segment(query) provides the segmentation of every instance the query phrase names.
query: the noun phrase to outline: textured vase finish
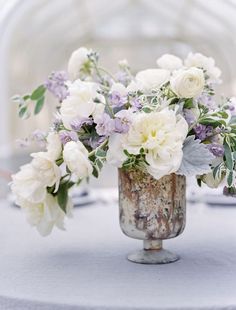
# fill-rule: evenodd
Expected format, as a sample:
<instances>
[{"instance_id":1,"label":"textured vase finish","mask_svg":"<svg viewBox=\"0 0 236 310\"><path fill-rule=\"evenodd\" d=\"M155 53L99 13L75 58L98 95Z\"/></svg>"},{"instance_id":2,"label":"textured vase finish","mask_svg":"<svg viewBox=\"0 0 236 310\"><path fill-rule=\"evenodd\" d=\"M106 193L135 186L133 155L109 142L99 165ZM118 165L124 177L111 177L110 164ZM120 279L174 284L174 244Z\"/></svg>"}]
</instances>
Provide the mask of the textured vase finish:
<instances>
[{"instance_id":1,"label":"textured vase finish","mask_svg":"<svg viewBox=\"0 0 236 310\"><path fill-rule=\"evenodd\" d=\"M178 256L168 251L162 249L162 240L176 237L183 232L185 226L186 216L186 200L185 196L186 190L186 181L185 177L174 174L162 177L160 180L156 180L150 175L139 170L128 170L119 169L119 197L120 225L123 232L129 237L137 239L144 240L144 249L140 251L133 253L128 256L129 260L139 263L155 264L162 263L169 263L178 260Z\"/></svg>"}]
</instances>

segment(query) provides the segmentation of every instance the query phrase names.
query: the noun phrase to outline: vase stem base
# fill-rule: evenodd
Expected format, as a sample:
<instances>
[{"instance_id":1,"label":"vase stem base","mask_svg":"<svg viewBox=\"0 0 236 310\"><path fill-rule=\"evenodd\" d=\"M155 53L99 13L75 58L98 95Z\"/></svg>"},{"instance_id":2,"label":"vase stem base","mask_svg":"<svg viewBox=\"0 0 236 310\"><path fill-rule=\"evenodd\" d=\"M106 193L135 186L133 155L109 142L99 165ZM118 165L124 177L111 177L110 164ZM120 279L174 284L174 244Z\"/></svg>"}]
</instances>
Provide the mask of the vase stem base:
<instances>
[{"instance_id":1,"label":"vase stem base","mask_svg":"<svg viewBox=\"0 0 236 310\"><path fill-rule=\"evenodd\" d=\"M136 251L128 255L128 260L135 263L146 264L165 264L174 262L180 259L181 258L177 255L169 251L164 249L154 250L144 250L146 249L142 250Z\"/></svg>"}]
</instances>

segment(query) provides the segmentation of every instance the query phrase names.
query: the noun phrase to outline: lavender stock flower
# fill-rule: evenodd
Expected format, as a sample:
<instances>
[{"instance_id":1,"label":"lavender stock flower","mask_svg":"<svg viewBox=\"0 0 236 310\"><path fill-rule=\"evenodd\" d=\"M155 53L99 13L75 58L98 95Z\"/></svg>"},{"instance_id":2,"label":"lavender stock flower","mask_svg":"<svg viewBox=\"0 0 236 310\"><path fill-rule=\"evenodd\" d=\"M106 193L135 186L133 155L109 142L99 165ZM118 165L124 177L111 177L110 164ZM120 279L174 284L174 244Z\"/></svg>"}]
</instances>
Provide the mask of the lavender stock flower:
<instances>
[{"instance_id":1,"label":"lavender stock flower","mask_svg":"<svg viewBox=\"0 0 236 310\"><path fill-rule=\"evenodd\" d=\"M68 142L73 141L78 141L78 137L76 132L72 131L68 131L64 130L59 132L59 136L62 144L64 145Z\"/></svg>"},{"instance_id":2,"label":"lavender stock flower","mask_svg":"<svg viewBox=\"0 0 236 310\"><path fill-rule=\"evenodd\" d=\"M202 141L209 137L213 134L213 128L212 126L208 126L200 124L196 125L193 129L196 135L196 137Z\"/></svg>"},{"instance_id":3,"label":"lavender stock flower","mask_svg":"<svg viewBox=\"0 0 236 310\"><path fill-rule=\"evenodd\" d=\"M103 113L102 117L98 120L96 127L96 131L98 135L103 136L109 136L114 130L114 121L107 113Z\"/></svg>"},{"instance_id":4,"label":"lavender stock flower","mask_svg":"<svg viewBox=\"0 0 236 310\"><path fill-rule=\"evenodd\" d=\"M224 154L224 149L223 145L222 145L218 143L212 143L208 145L207 146L207 147L212 154L217 157L222 157Z\"/></svg>"},{"instance_id":5,"label":"lavender stock flower","mask_svg":"<svg viewBox=\"0 0 236 310\"><path fill-rule=\"evenodd\" d=\"M67 76L66 72L62 71L58 71L56 72L52 72L48 79L45 82L45 87L61 102L69 95L68 89L65 83L67 80L68 79Z\"/></svg>"},{"instance_id":6,"label":"lavender stock flower","mask_svg":"<svg viewBox=\"0 0 236 310\"><path fill-rule=\"evenodd\" d=\"M127 133L129 130L131 122L131 111L129 110L122 110L117 113L116 113L114 121L114 125L115 125L114 131L118 133Z\"/></svg>"},{"instance_id":7,"label":"lavender stock flower","mask_svg":"<svg viewBox=\"0 0 236 310\"><path fill-rule=\"evenodd\" d=\"M189 126L190 124L190 126L193 125L196 121L196 117L193 112L192 110L188 109L184 109L183 111L183 115L185 119Z\"/></svg>"},{"instance_id":8,"label":"lavender stock flower","mask_svg":"<svg viewBox=\"0 0 236 310\"><path fill-rule=\"evenodd\" d=\"M93 120L90 118L83 118L81 119L75 119L70 123L71 127L74 131L79 131L83 125L91 125L93 124Z\"/></svg>"},{"instance_id":9,"label":"lavender stock flower","mask_svg":"<svg viewBox=\"0 0 236 310\"><path fill-rule=\"evenodd\" d=\"M117 107L121 107L127 102L127 98L125 96L121 96L121 94L119 92L115 91L113 91L109 96L110 101L111 105Z\"/></svg>"}]
</instances>

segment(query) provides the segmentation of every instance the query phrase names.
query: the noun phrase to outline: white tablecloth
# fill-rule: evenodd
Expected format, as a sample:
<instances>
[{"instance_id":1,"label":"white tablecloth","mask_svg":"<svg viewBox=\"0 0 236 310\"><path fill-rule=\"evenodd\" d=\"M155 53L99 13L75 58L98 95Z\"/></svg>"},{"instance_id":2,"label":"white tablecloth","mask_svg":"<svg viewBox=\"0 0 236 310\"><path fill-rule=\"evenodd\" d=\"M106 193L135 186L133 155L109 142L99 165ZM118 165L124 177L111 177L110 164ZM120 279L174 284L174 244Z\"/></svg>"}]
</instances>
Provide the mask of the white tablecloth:
<instances>
[{"instance_id":1,"label":"white tablecloth","mask_svg":"<svg viewBox=\"0 0 236 310\"><path fill-rule=\"evenodd\" d=\"M74 218L67 221L67 233L55 230L52 235L46 238L41 237L25 223L25 218L19 209L10 206L5 202L1 202L0 231L0 243L1 247L0 264L0 309L34 310L75 309L149 309L236 309L236 208L218 207L209 207L202 205L188 205L187 226L184 232L180 237L164 242L165 247L181 255L182 259L175 263L164 265L142 265L132 263L126 260L126 254L131 251L142 247L142 242L126 237L121 233L118 222L118 208L116 204L106 205L99 204L75 209Z\"/></svg>"}]
</instances>

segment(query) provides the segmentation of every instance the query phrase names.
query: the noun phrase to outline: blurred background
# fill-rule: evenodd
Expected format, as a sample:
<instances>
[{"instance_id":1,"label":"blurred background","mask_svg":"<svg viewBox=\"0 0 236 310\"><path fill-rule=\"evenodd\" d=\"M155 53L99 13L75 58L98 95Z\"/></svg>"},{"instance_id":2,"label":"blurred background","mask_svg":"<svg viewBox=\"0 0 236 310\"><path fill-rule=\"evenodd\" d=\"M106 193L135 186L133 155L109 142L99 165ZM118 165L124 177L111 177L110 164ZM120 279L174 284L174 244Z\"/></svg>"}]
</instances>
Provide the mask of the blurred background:
<instances>
[{"instance_id":1,"label":"blurred background","mask_svg":"<svg viewBox=\"0 0 236 310\"><path fill-rule=\"evenodd\" d=\"M184 58L189 51L197 51L215 58L217 66L221 68L223 83L219 87L219 92L231 96L236 95L236 54L236 0L230 0L128 0L122 0L116 1L102 0L0 0L0 132L0 154L1 186L2 196L7 191L6 186L9 180L9 171L15 171L20 164L27 161L28 155L31 150L16 147L15 139L27 137L35 129L47 130L54 108L53 99L49 99L42 113L25 121L18 119L16 107L10 98L15 94L23 94L32 89L44 81L52 70L65 69L71 52L81 46L85 46L97 50L100 54L102 64L110 70L116 70L117 61L126 58L135 72L143 68L154 67L156 59L163 53L172 53ZM103 178L96 182L93 181L94 186L114 186L116 182L116 172L109 167L105 169Z\"/></svg>"}]
</instances>

